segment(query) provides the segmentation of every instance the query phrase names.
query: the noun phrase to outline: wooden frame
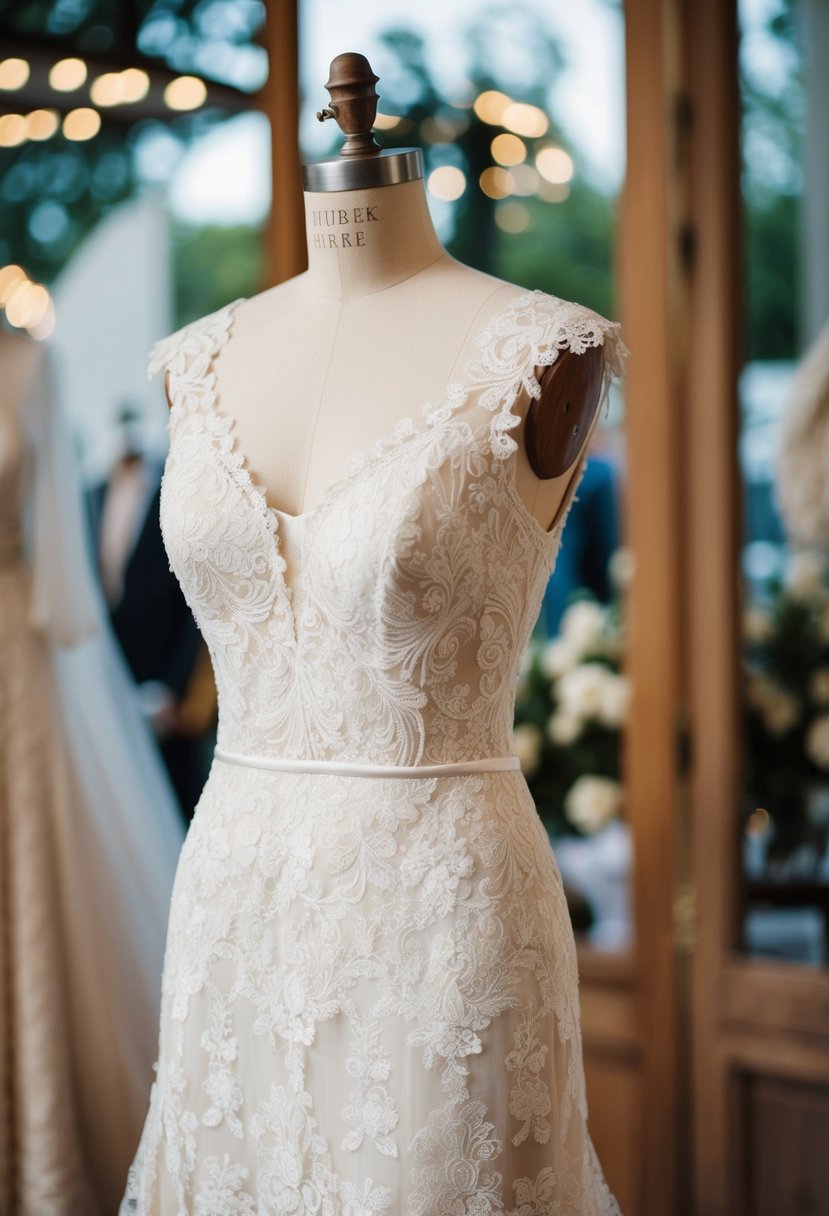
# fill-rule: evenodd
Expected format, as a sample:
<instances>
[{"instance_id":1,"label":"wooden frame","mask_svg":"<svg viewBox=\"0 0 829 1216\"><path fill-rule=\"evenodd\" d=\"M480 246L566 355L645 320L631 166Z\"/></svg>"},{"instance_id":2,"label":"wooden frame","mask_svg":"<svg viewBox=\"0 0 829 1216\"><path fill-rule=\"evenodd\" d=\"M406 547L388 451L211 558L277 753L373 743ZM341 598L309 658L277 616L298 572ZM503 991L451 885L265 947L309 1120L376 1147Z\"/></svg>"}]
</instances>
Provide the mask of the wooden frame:
<instances>
[{"instance_id":1,"label":"wooden frame","mask_svg":"<svg viewBox=\"0 0 829 1216\"><path fill-rule=\"evenodd\" d=\"M264 39L269 61L268 79L259 97L259 104L271 123L271 141L273 201L265 233L265 286L271 286L302 273L307 267L304 202L302 193L298 133L300 110L298 0L275 0L268 5Z\"/></svg>"},{"instance_id":2,"label":"wooden frame","mask_svg":"<svg viewBox=\"0 0 829 1216\"><path fill-rule=\"evenodd\" d=\"M690 215L696 239L690 290L690 347L694 357L688 361L684 476L690 510L682 548L687 553L688 643L694 763L690 791L693 820L693 862L698 884L704 888L693 967L695 1212L702 1216L739 1216L748 1212L750 1163L744 1095L746 1076L784 1078L794 1085L819 1081L829 1089L829 974L801 966L759 961L737 952L740 874L739 831L741 730L739 645L740 557L737 378L743 364L742 250L736 0L694 0L687 9L688 80L694 125Z\"/></svg>"},{"instance_id":3,"label":"wooden frame","mask_svg":"<svg viewBox=\"0 0 829 1216\"><path fill-rule=\"evenodd\" d=\"M675 1216L681 1209L682 1180L679 969L674 937L674 906L681 869L677 856L680 803L677 742L682 723L681 608L679 544L681 512L680 479L679 352L675 342L681 319L681 182L675 144L675 100L680 90L680 11L676 0L626 0L627 166L620 230L620 280L623 334L630 351L626 386L628 538L636 563L627 603L629 626L627 669L634 691L625 748L626 797L634 844L634 908L639 1034L642 1057L642 1104L639 1149L640 1216Z\"/></svg>"}]
</instances>

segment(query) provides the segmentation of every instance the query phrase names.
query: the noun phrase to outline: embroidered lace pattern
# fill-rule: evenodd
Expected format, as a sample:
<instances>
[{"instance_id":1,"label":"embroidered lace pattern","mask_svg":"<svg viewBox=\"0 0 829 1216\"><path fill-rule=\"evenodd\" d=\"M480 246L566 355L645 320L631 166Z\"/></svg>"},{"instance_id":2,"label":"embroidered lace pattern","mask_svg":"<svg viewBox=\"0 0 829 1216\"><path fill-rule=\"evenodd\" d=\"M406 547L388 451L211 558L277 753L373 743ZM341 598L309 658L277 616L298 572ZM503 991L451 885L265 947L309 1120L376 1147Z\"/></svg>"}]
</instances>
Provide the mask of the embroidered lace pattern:
<instances>
[{"instance_id":1,"label":"embroidered lace pattern","mask_svg":"<svg viewBox=\"0 0 829 1216\"><path fill-rule=\"evenodd\" d=\"M618 1216L587 1131L575 950L558 868L520 772L394 779L244 769L215 761L183 851L173 898L165 964L158 1074L122 1213L217 1216ZM603 401L626 352L616 325L580 305L533 291L516 296L479 334L478 352L444 396L351 463L304 522L290 586L277 513L247 468L217 388L216 357L232 331L234 304L166 339L152 352L151 371L168 370L172 442L162 489L162 522L170 559L211 650L220 698L219 744L229 752L415 766L509 753L517 672L583 471L580 465L549 533L529 513L516 491L513 431L526 395L539 396L534 368L554 362L561 350L603 347Z\"/></svg>"}]
</instances>

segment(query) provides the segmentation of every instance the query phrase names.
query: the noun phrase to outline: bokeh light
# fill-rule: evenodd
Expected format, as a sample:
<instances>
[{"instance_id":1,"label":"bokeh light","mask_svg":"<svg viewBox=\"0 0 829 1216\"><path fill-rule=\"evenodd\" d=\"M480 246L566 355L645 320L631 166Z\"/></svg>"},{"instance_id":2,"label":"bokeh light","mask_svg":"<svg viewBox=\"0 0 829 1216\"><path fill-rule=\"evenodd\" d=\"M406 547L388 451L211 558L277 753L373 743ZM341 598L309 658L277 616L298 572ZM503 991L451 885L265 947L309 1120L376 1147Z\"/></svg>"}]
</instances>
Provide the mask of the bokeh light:
<instances>
[{"instance_id":1,"label":"bokeh light","mask_svg":"<svg viewBox=\"0 0 829 1216\"><path fill-rule=\"evenodd\" d=\"M30 67L26 60L19 58L6 58L0 62L0 89L8 91L17 90L26 84L30 75Z\"/></svg>"},{"instance_id":2,"label":"bokeh light","mask_svg":"<svg viewBox=\"0 0 829 1216\"><path fill-rule=\"evenodd\" d=\"M474 112L481 121L491 125L502 125L503 115L512 103L511 99L505 94L497 90L487 90L478 95L473 104Z\"/></svg>"},{"instance_id":3,"label":"bokeh light","mask_svg":"<svg viewBox=\"0 0 829 1216\"><path fill-rule=\"evenodd\" d=\"M503 199L513 192L513 175L511 171L497 166L490 166L481 173L479 180L479 185L484 194L493 199Z\"/></svg>"},{"instance_id":4,"label":"bokeh light","mask_svg":"<svg viewBox=\"0 0 829 1216\"><path fill-rule=\"evenodd\" d=\"M527 154L527 150L523 140L512 134L503 133L497 136L492 140L491 153L493 157L499 164L510 167L518 164L525 160Z\"/></svg>"},{"instance_id":5,"label":"bokeh light","mask_svg":"<svg viewBox=\"0 0 829 1216\"><path fill-rule=\"evenodd\" d=\"M502 231L512 234L516 234L525 231L530 225L530 215L526 206L522 203L512 200L500 204L496 209L495 216L495 222Z\"/></svg>"},{"instance_id":6,"label":"bokeh light","mask_svg":"<svg viewBox=\"0 0 829 1216\"><path fill-rule=\"evenodd\" d=\"M9 264L0 268L0 307L5 306L10 296L17 286L27 278L25 271L18 264Z\"/></svg>"},{"instance_id":7,"label":"bokeh light","mask_svg":"<svg viewBox=\"0 0 829 1216\"><path fill-rule=\"evenodd\" d=\"M83 60L75 57L69 57L56 62L52 67L49 73L49 84L54 90L64 92L74 91L82 86L87 78L87 66Z\"/></svg>"},{"instance_id":8,"label":"bokeh light","mask_svg":"<svg viewBox=\"0 0 829 1216\"><path fill-rule=\"evenodd\" d=\"M101 128L101 118L97 111L88 107L82 107L71 111L65 116L63 124L63 134L67 139L75 141L83 141L93 138Z\"/></svg>"},{"instance_id":9,"label":"bokeh light","mask_svg":"<svg viewBox=\"0 0 829 1216\"><path fill-rule=\"evenodd\" d=\"M179 111L188 111L196 109L205 103L207 95L207 90L204 82L196 76L181 76L170 82L164 90L164 100L168 108Z\"/></svg>"},{"instance_id":10,"label":"bokeh light","mask_svg":"<svg viewBox=\"0 0 829 1216\"><path fill-rule=\"evenodd\" d=\"M0 116L0 147L13 147L23 143L27 137L27 128L26 119L20 114L11 113Z\"/></svg>"},{"instance_id":11,"label":"bokeh light","mask_svg":"<svg viewBox=\"0 0 829 1216\"><path fill-rule=\"evenodd\" d=\"M546 181L558 184L570 181L573 177L574 167L572 159L563 149L553 146L548 146L538 151L535 160L538 171Z\"/></svg>"},{"instance_id":12,"label":"bokeh light","mask_svg":"<svg viewBox=\"0 0 829 1216\"><path fill-rule=\"evenodd\" d=\"M39 109L31 112L26 116L25 122L27 138L34 141L43 141L52 137L59 128L59 115L55 110Z\"/></svg>"},{"instance_id":13,"label":"bokeh light","mask_svg":"<svg viewBox=\"0 0 829 1216\"><path fill-rule=\"evenodd\" d=\"M517 135L533 138L543 136L549 128L549 120L546 114L539 107L524 103L513 102L505 108L501 118L501 124L510 131Z\"/></svg>"},{"instance_id":14,"label":"bokeh light","mask_svg":"<svg viewBox=\"0 0 829 1216\"><path fill-rule=\"evenodd\" d=\"M466 188L467 180L465 174L457 167L446 165L437 168L430 173L427 183L429 191L435 197L445 201L454 201L461 197Z\"/></svg>"}]
</instances>

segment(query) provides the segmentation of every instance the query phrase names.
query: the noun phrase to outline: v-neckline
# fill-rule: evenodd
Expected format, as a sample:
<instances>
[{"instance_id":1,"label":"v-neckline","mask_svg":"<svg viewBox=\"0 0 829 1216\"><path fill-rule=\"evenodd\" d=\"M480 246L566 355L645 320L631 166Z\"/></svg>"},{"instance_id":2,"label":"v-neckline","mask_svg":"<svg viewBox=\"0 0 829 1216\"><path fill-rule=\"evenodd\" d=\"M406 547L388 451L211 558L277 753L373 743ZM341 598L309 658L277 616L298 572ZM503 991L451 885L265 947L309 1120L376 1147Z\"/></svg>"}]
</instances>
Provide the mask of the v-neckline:
<instances>
[{"instance_id":1,"label":"v-neckline","mask_svg":"<svg viewBox=\"0 0 829 1216\"><path fill-rule=\"evenodd\" d=\"M376 471L407 446L437 434L474 392L499 384L498 376L476 383L473 375L502 333L499 327L515 312L534 300L547 301L557 311L569 303L536 288L518 292L473 332L473 344L483 353L470 356L463 366L462 377L448 381L438 406L428 400L421 405L420 416L408 415L374 441L370 448L357 449L349 456L343 473L327 485L318 504L295 515L270 505L267 489L252 472L247 456L238 443L236 416L219 409L215 365L218 356L231 335L235 311L248 297L239 297L221 310L220 340L205 354L200 377L199 409L211 420L206 433L213 451L224 470L259 514L271 539L270 559L275 566L277 594L295 646L299 644L299 622L294 595L295 587L286 579L287 563L282 536L284 526L299 528L317 521L350 488L370 472ZM514 484L514 462L498 461L513 470L513 477L506 473L502 479L506 492L532 536L533 543L545 552L553 552L561 528L544 529L524 505ZM507 374L513 375L507 402L503 397L486 404L494 414L491 433L501 414L507 413L515 426L520 419L509 413L526 379L526 367L510 364ZM307 532L300 537L303 547L308 540Z\"/></svg>"},{"instance_id":2,"label":"v-neckline","mask_svg":"<svg viewBox=\"0 0 829 1216\"><path fill-rule=\"evenodd\" d=\"M222 463L232 471L268 519L276 550L284 560L279 542L279 521L287 521L289 526L299 526L331 507L334 501L361 476L380 467L406 444L424 438L455 414L475 388L468 376L470 365L480 362L474 355L464 365L464 378L449 379L437 407L429 399L422 403L419 415L409 415L399 420L394 427L378 436L370 447L357 449L347 459L344 471L326 485L318 504L294 515L270 504L268 490L252 471L248 457L239 444L236 417L217 406L219 394L216 388L215 362L220 352L231 336L237 308L247 301L247 297L239 297L225 307L228 321L221 346L210 354L203 375L213 377L213 391L205 404L207 411L222 423L233 459ZM519 292L474 332L474 344L481 348L483 338L528 297L538 296L559 304L557 299L538 289Z\"/></svg>"}]
</instances>

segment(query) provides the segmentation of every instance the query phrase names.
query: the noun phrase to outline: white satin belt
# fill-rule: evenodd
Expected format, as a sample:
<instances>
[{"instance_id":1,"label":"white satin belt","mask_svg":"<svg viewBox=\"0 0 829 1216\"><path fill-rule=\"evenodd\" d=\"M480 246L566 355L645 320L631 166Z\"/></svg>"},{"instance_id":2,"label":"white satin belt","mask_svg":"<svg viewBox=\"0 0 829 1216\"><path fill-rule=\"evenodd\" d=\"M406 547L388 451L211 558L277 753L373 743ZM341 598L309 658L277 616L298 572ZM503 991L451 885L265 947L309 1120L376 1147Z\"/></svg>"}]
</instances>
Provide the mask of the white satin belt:
<instances>
[{"instance_id":1,"label":"white satin belt","mask_svg":"<svg viewBox=\"0 0 829 1216\"><path fill-rule=\"evenodd\" d=\"M227 763L256 768L302 773L324 773L347 776L352 775L374 777L417 777L444 776L479 772L508 771L520 769L520 757L513 755L481 758L453 763L417 765L374 765L350 762L306 759L284 759L266 756L250 756L232 752L216 747L214 751L215 758Z\"/></svg>"}]
</instances>

